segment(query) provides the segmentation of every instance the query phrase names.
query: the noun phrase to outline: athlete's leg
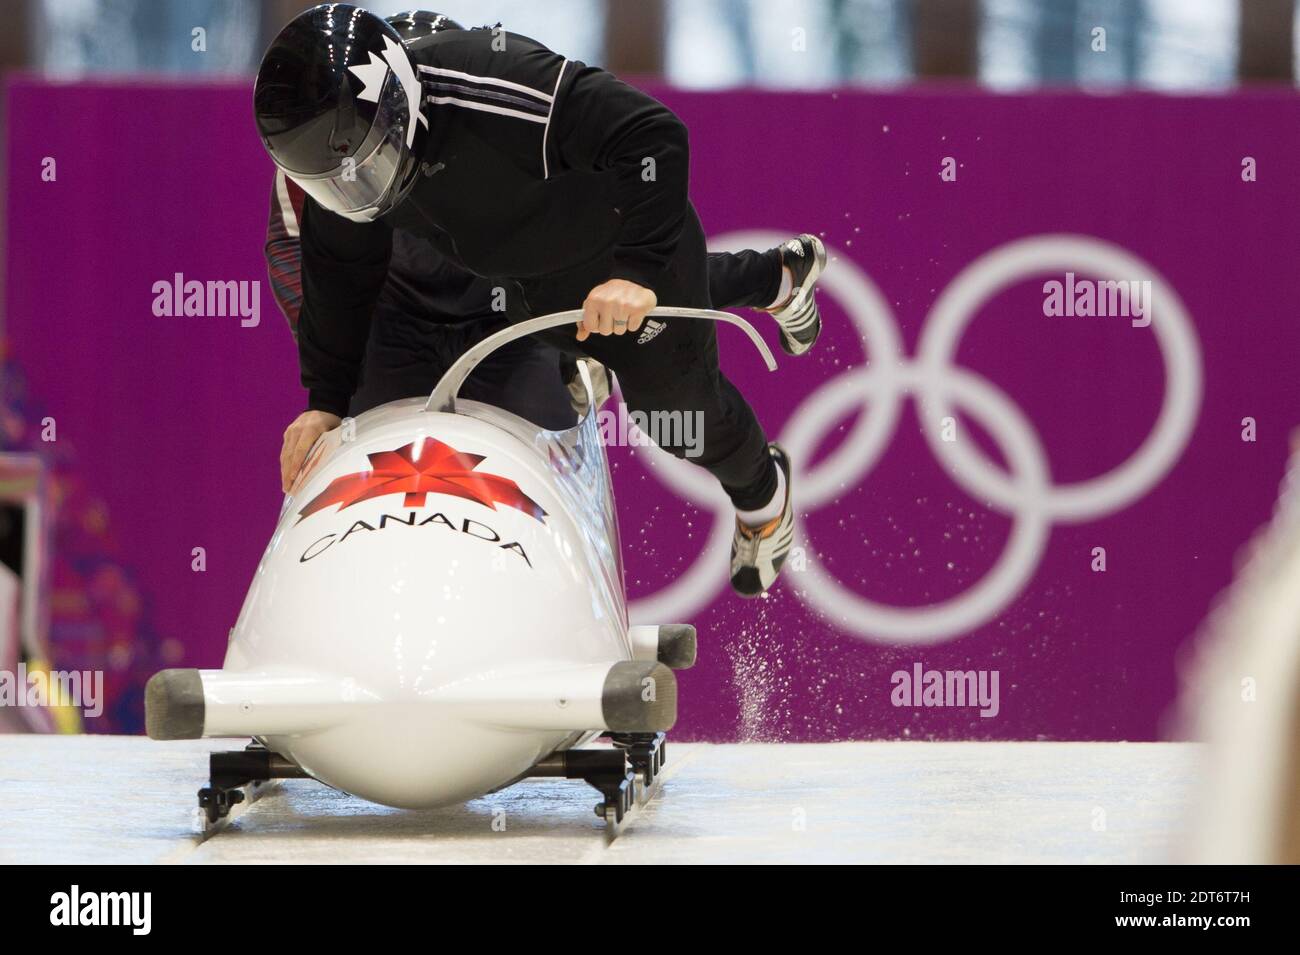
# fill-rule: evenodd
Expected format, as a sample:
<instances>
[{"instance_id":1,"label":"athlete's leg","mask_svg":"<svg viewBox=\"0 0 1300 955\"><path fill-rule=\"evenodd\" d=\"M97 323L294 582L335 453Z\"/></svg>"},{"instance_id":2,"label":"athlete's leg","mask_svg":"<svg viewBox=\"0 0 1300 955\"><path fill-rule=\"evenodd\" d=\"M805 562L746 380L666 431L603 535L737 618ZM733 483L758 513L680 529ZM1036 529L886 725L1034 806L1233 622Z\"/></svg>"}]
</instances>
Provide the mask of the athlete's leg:
<instances>
[{"instance_id":1,"label":"athlete's leg","mask_svg":"<svg viewBox=\"0 0 1300 955\"><path fill-rule=\"evenodd\" d=\"M408 313L391 301L385 293L376 305L359 384L350 404L349 413L354 416L385 403L429 393L446 363L443 341L445 334L443 327Z\"/></svg>"},{"instance_id":2,"label":"athlete's leg","mask_svg":"<svg viewBox=\"0 0 1300 955\"><path fill-rule=\"evenodd\" d=\"M783 271L781 249L777 247L765 251L745 250L734 252L708 253L708 277L710 296L714 307L719 309L742 308L766 309L775 305L782 285Z\"/></svg>"},{"instance_id":3,"label":"athlete's leg","mask_svg":"<svg viewBox=\"0 0 1300 955\"><path fill-rule=\"evenodd\" d=\"M750 405L719 369L716 324L705 319L650 319L662 326L618 336L591 336L578 347L614 372L629 412L642 412L653 425L656 415L673 426L651 435L664 450L702 466L717 478L738 509L751 510L770 502L778 482L762 428ZM660 305L711 308L705 234L692 210L672 263L655 289ZM534 311L543 287L527 293ZM559 304L547 296L546 308L574 307L571 303ZM551 289L568 282L550 282ZM571 345L573 332L565 330Z\"/></svg>"},{"instance_id":4,"label":"athlete's leg","mask_svg":"<svg viewBox=\"0 0 1300 955\"><path fill-rule=\"evenodd\" d=\"M359 388L348 409L352 416L397 399L428 396L445 371L467 348L506 325L500 318L487 318L443 325L413 314L382 297L375 314ZM570 427L575 420L559 371L559 355L554 349L535 339L522 339L499 349L475 369L460 390L463 397L501 407L547 429L557 430Z\"/></svg>"},{"instance_id":5,"label":"athlete's leg","mask_svg":"<svg viewBox=\"0 0 1300 955\"><path fill-rule=\"evenodd\" d=\"M708 320L685 318L649 318L639 331L620 335L593 335L578 345L571 327L555 333L556 345L567 351L580 351L598 360L615 374L629 412L644 414L653 438L664 450L703 466L718 479L738 511L731 570L732 587L747 597L759 594L772 584L790 546L793 530L789 461L780 449L769 444L750 405L719 369L716 325ZM671 263L653 288L661 306L712 307L704 232L692 208ZM610 272L608 260L524 283L517 288L528 314L539 315L577 308L594 285Z\"/></svg>"},{"instance_id":6,"label":"athlete's leg","mask_svg":"<svg viewBox=\"0 0 1300 955\"><path fill-rule=\"evenodd\" d=\"M542 341L530 337L511 342L494 352L475 368L460 390L461 396L500 407L549 430L562 430L573 426L577 419L561 375L559 352ZM503 324L468 337L463 343L463 351Z\"/></svg>"},{"instance_id":7,"label":"athlete's leg","mask_svg":"<svg viewBox=\"0 0 1300 955\"><path fill-rule=\"evenodd\" d=\"M821 240L810 234L802 234L775 248L762 252L747 250L735 253L711 253L708 257L710 291L715 307L724 309L746 307L768 311L779 324L783 349L790 355L803 355L813 346L820 334L821 319L814 292L817 283L826 264L826 252Z\"/></svg>"},{"instance_id":8,"label":"athlete's leg","mask_svg":"<svg viewBox=\"0 0 1300 955\"><path fill-rule=\"evenodd\" d=\"M666 319L664 330L641 346L634 335L592 337L582 344L590 355L614 371L629 413L642 415L649 425L649 436L665 450L705 468L717 478L738 510L758 510L771 500L777 485L776 473L767 450L767 439L751 407L718 367L716 325L703 319ZM689 303L694 307L709 307L696 299Z\"/></svg>"},{"instance_id":9,"label":"athlete's leg","mask_svg":"<svg viewBox=\"0 0 1300 955\"><path fill-rule=\"evenodd\" d=\"M705 319L650 319L659 325L621 336L590 336L581 347L615 373L630 413L646 415L652 438L667 451L703 466L719 480L737 510L730 573L733 589L745 596L756 596L771 587L793 542L793 520L789 460L778 447L769 444L751 407L718 367L717 326ZM655 290L660 305L711 308L709 266L703 231L692 209L671 266Z\"/></svg>"}]
</instances>

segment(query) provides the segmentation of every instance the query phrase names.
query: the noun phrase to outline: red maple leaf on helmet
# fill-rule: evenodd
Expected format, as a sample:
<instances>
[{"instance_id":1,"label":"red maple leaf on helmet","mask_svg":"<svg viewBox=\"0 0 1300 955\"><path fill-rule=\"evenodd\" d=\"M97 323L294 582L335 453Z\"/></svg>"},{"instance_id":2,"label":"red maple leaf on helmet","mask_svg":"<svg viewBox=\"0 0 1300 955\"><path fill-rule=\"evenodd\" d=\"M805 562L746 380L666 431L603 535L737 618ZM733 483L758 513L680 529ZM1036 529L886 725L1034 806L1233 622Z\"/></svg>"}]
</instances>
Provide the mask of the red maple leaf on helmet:
<instances>
[{"instance_id":1,"label":"red maple leaf on helmet","mask_svg":"<svg viewBox=\"0 0 1300 955\"><path fill-rule=\"evenodd\" d=\"M299 521L334 504L341 510L359 502L382 496L400 493L405 495L404 507L423 507L428 493L446 494L471 500L495 510L497 502L518 509L541 521L546 512L522 491L514 481L507 478L475 471L484 456L459 451L434 438L426 438L395 450L368 454L371 470L337 477L299 512Z\"/></svg>"}]
</instances>

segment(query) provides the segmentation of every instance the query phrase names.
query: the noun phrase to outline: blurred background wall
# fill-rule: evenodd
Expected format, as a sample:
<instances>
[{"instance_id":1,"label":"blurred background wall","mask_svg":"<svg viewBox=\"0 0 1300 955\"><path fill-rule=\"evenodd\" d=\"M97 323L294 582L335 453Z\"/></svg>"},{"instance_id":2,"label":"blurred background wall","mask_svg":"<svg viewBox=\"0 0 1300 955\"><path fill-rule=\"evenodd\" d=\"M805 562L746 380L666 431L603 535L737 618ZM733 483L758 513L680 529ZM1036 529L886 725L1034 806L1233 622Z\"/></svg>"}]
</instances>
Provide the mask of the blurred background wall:
<instances>
[{"instance_id":1,"label":"blurred background wall","mask_svg":"<svg viewBox=\"0 0 1300 955\"><path fill-rule=\"evenodd\" d=\"M743 86L783 89L813 89L844 85L881 88L931 81L959 81L997 90L1069 87L1100 90L1123 88L1192 92L1228 89L1239 83L1296 83L1300 17L1295 0L544 0L446 0L432 5L467 26L500 22L588 62L625 74L660 79L683 88L716 89ZM292 0L6 0L0 46L0 67L67 79L100 75L240 76L252 73L269 38L306 4ZM386 16L412 7L409 3L381 0L366 6ZM197 25L206 29L204 52L195 54L192 32ZM1095 56L1096 29L1105 29L1106 56ZM791 41L795 29L803 31L801 43Z\"/></svg>"},{"instance_id":2,"label":"blurred background wall","mask_svg":"<svg viewBox=\"0 0 1300 955\"><path fill-rule=\"evenodd\" d=\"M1239 79L1293 80L1296 8L1292 0L545 0L444 0L437 9L470 26L499 22L618 72L659 76L676 85L713 88L750 84L778 88L812 88L843 84L892 85L936 77L958 77L996 88L1054 85L1196 90L1228 87ZM245 73L253 69L266 42L304 4L288 0L8 0L5 65L24 65L67 77L95 73ZM1105 28L1110 57L1089 56L1094 29ZM192 55L190 28L205 26L208 44L205 56ZM410 8L408 4L382 0L367 7L386 15ZM806 31L806 49L792 49L790 32L796 27Z\"/></svg>"},{"instance_id":3,"label":"blurred background wall","mask_svg":"<svg viewBox=\"0 0 1300 955\"><path fill-rule=\"evenodd\" d=\"M1218 334L1221 376L1250 386L1248 369L1268 343L1233 352L1237 303L1214 271L1215 261L1232 260L1233 227L1249 239L1250 225L1263 215L1290 222L1295 193L1274 175L1250 196L1257 207L1230 198L1241 154L1273 155L1273 168L1284 165L1288 139L1269 141L1270 117L1292 117L1296 76L1297 6L1292 0L548 0L446 0L430 5L469 26L497 23L645 83L686 113L695 143L712 141L714 162L695 161L716 223L735 230L757 227L739 211L753 205L751 195L734 196L731 171L743 165L771 190L786 179L788 158L801 152L799 139L780 136L804 119L840 91L885 93L901 123L845 131L842 143L830 119L809 125L825 162L840 178L805 186L826 208L786 195L756 213L795 228L833 227L829 240L871 265L881 285L891 249L901 263L890 270L911 280L921 309L953 269L1006 238L1098 222L1095 233L1126 241L1195 292L1202 332ZM1 11L0 66L13 77L0 109L22 100L26 127L0 116L0 137L33 130L32 140L5 142L0 162L21 156L24 170L36 169L47 147L36 130L44 123L63 154L69 194L102 221L133 222L136 233L120 244L112 234L76 235L77 222L52 230L36 200L0 218L0 243L30 243L19 255L4 253L9 269L22 262L23 302L40 304L34 269L50 269L43 282L68 281L59 259L76 247L87 283L112 255L98 256L96 245L115 244L112 254L126 260L146 248L160 264L176 246L166 231L229 230L208 238L213 249L185 270L263 278L256 238L264 217L262 194L248 199L246 185L269 169L245 122L247 81L270 37L305 4L297 0L8 0ZM124 731L139 729L139 684L155 669L185 661L195 635L174 624L155 629L150 619L158 596L139 580L122 544L144 509L111 514L104 495L106 477L124 486L144 482L130 474L105 475L91 452L112 460L114 441L134 434L185 458L185 466L232 459L247 435L224 434L229 446L186 447L186 423L173 409L126 404L123 413L158 417L121 423L116 433L81 439L49 445L36 472L29 461L0 462L0 490L44 501L39 520L54 522L57 570L45 598L70 659L92 660L123 680L111 689L115 706L92 729ZM1087 136L1045 146L1038 130L1126 116L1120 129L1134 141L1144 140L1162 114L1131 91L1225 100L1195 107L1217 124L1225 155L1179 166L1186 183L1211 181L1222 158L1227 178L1214 184L1211 204L1199 203L1203 231L1168 243L1169 226L1157 218L1178 210L1177 181L1145 166L1179 161L1179 148L1200 138L1196 118L1183 111L1160 131L1156 150L1141 154L1142 175L1127 184L1129 195L1156 197L1158 204L1099 210L1067 196L1045 174L1037 192L1018 190L1014 157L1034 155L1040 169L1088 174ZM993 198L1013 194L1019 203L1001 219L974 200L964 232L969 258L931 248L953 221L942 205L927 206L916 176L879 204L860 181L870 163L842 153L859 146L881 168L900 169L932 145L926 123L939 116L960 130L966 118L960 97L967 88L1022 97L983 97L978 116L1006 135L981 147L977 120L970 120L963 148L1003 171ZM14 353L0 305L0 452L28 450L43 417L42 400L59 391L61 375L76 376L75 361L94 361L96 341L75 358ZM231 157L219 183L194 183L173 168L157 179L170 185L158 204L184 201L183 213L151 226L153 210L128 203L159 158L202 168L224 144L209 129L231 130ZM1256 257L1266 276L1243 275L1252 288L1259 318L1278 322L1289 313L1289 250ZM1261 489L1232 525L1237 536L1217 540L1215 581L1226 583L1229 552L1265 514L1281 469L1237 474L1238 483ZM1153 735L1159 700L1129 722L1095 703L1087 725L1064 733ZM290 372L242 387L245 402L261 401L287 415L299 399ZM1126 693L1167 696L1173 666L1162 648L1160 685L1124 687L1123 659L1095 664L1115 670L1114 696L1121 710ZM1126 175L1124 139L1092 173L1094 194L1103 196ZM725 117L708 123L719 103L740 104L761 116L763 102L778 103L768 115L786 117L770 129ZM868 650L841 640L836 657L808 661L807 670L850 674ZM244 346L213 332L180 332L196 349L237 362ZM264 311L269 346L286 369L292 369L291 344L269 305ZM151 94L151 107L134 116L121 99L122 80L133 86L172 89L177 95ZM1201 471L1183 472L1181 488L1189 500L1225 455L1217 445ZM206 89L221 119L202 131L188 123ZM252 553L260 548L269 517L260 513L238 532ZM243 196L238 227L220 224L222 190ZM763 669L775 626L759 620L752 668ZM123 369L139 359L139 345L116 340L97 355L120 355ZM1245 411L1231 401L1208 406L1228 432ZM1213 586L1190 595L1182 611L1192 621L1208 606ZM252 565L213 569L241 593ZM211 645L229 623L226 612L198 622ZM86 104L98 103L132 119L130 134ZM1152 518L1176 526L1183 515L1165 499ZM22 316L29 330L59 318L32 307ZM831 731L857 733L869 723L849 715ZM847 223L849 208L866 211L867 235ZM385 15L410 7L387 0L365 5ZM1149 634L1109 634L1114 646L1149 639ZM877 104L857 101L853 117L874 117ZM915 212L918 219L907 234L888 229ZM1045 696L1072 685L1064 678L1038 687ZM132 141L162 151L151 156L132 156ZM1005 235L970 235L1000 220ZM130 321L105 310L103 329ZM1060 713L1084 712L1078 702L1063 698ZM1030 129L1012 128L1028 112L1038 124ZM803 692L806 683L785 679L790 696ZM1283 376L1263 376L1262 385L1286 386ZM991 636L983 647L995 655L1003 645ZM1029 718L1009 734L1032 735ZM113 196L114 176L132 183ZM1081 687L1095 681L1075 670L1074 682ZM1214 517L1229 524L1230 508L1219 508ZM24 235L24 223L51 249ZM1181 597L1176 579L1163 596ZM230 521L209 507L205 519ZM1134 377L1151 374L1143 363L1134 367ZM1064 657L1052 665L1067 671L1072 662ZM988 344L994 362L1003 344ZM982 653L978 642L966 642L967 651ZM207 657L188 665L217 665ZM190 612L194 604L170 595ZM729 692L720 673L718 694Z\"/></svg>"},{"instance_id":4,"label":"blurred background wall","mask_svg":"<svg viewBox=\"0 0 1300 955\"><path fill-rule=\"evenodd\" d=\"M587 61L624 74L660 79L683 88L716 89L745 86L781 89L813 89L844 85L883 88L930 81L959 81L997 90L1069 87L1099 90L1125 88L1191 92L1229 89L1238 83L1296 83L1300 18L1295 0L545 0L447 0L432 5L467 26L500 22ZM33 71L59 78L124 75L243 76L254 71L262 50L281 25L306 5L294 0L6 0L0 46L0 69ZM409 3L382 0L367 5L385 16L411 7ZM195 54L192 33L197 25L206 29L204 52ZM1104 28L1107 56L1094 56L1097 28ZM800 45L791 41L795 29L803 31Z\"/></svg>"}]
</instances>

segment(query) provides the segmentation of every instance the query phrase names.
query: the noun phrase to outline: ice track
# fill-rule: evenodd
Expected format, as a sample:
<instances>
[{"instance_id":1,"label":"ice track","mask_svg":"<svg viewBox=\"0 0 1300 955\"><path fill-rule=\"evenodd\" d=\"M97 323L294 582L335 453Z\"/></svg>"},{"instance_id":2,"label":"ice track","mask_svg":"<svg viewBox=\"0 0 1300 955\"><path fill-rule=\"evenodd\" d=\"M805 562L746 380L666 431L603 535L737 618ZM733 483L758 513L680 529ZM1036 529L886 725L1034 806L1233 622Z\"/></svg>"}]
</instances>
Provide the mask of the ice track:
<instances>
[{"instance_id":1,"label":"ice track","mask_svg":"<svg viewBox=\"0 0 1300 955\"><path fill-rule=\"evenodd\" d=\"M206 784L207 752L243 744L224 740L160 743L137 737L0 735L0 863L114 863L561 862L565 863L954 862L1132 863L1174 861L1200 750L1194 744L1060 743L937 743L909 742L715 745L669 742L663 788L611 846L592 810L597 794L582 781L532 780L459 807L419 812L386 809L302 779L277 782L218 834L202 842L193 834L190 815L198 787Z\"/></svg>"}]
</instances>

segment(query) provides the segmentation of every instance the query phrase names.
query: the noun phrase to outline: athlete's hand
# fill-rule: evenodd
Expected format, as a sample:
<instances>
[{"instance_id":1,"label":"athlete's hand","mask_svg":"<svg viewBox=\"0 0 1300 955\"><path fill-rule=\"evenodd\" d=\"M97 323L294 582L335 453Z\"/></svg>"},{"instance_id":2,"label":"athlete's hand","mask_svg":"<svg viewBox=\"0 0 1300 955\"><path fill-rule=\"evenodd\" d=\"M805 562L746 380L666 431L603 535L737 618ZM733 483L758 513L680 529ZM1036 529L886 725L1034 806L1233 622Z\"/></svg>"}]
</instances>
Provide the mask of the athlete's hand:
<instances>
[{"instance_id":1,"label":"athlete's hand","mask_svg":"<svg viewBox=\"0 0 1300 955\"><path fill-rule=\"evenodd\" d=\"M657 297L652 290L623 279L612 279L591 290L583 304L583 316L577 326L577 341L583 341L592 334L611 335L620 335L638 330L646 316L657 306Z\"/></svg>"},{"instance_id":2,"label":"athlete's hand","mask_svg":"<svg viewBox=\"0 0 1300 955\"><path fill-rule=\"evenodd\" d=\"M338 416L327 412L309 410L299 415L285 430L280 460L283 493L288 493L293 485L309 451L321 435L341 425L342 421Z\"/></svg>"}]
</instances>

